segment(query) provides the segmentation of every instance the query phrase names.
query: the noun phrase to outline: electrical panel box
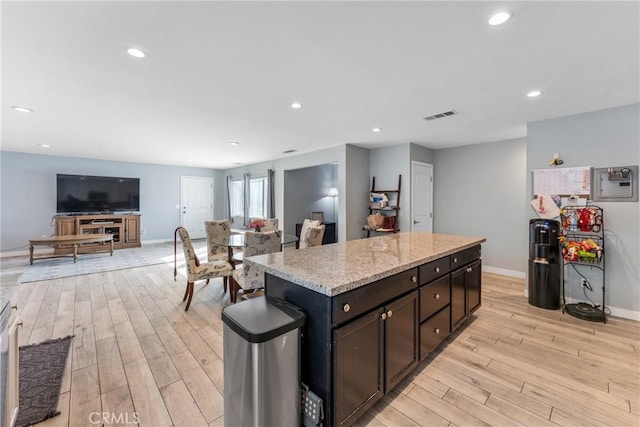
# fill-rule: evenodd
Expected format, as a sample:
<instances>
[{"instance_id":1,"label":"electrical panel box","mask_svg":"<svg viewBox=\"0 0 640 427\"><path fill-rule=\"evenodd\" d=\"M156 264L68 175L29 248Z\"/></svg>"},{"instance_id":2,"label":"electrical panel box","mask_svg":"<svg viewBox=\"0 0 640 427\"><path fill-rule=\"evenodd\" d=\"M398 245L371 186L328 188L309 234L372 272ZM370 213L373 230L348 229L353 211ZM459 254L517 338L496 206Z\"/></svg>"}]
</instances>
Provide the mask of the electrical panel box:
<instances>
[{"instance_id":1,"label":"electrical panel box","mask_svg":"<svg viewBox=\"0 0 640 427\"><path fill-rule=\"evenodd\" d=\"M592 193L591 197L593 201L614 202L638 202L638 165L634 166L625 166L598 168L593 168L592 171L591 185Z\"/></svg>"}]
</instances>

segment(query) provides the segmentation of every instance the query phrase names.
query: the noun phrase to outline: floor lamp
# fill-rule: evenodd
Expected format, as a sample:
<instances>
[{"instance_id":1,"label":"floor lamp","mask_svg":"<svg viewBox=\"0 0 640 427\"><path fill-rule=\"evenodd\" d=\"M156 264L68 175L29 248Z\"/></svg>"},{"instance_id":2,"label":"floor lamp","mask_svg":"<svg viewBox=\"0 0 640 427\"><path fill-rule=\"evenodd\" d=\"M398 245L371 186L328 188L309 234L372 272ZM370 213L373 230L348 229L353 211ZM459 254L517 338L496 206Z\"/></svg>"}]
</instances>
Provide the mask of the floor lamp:
<instances>
[{"instance_id":1,"label":"floor lamp","mask_svg":"<svg viewBox=\"0 0 640 427\"><path fill-rule=\"evenodd\" d=\"M331 187L328 192L328 196L333 198L333 202L334 206L333 205L334 210L334 214L333 221L337 223L336 200L338 196L338 189L335 187Z\"/></svg>"}]
</instances>

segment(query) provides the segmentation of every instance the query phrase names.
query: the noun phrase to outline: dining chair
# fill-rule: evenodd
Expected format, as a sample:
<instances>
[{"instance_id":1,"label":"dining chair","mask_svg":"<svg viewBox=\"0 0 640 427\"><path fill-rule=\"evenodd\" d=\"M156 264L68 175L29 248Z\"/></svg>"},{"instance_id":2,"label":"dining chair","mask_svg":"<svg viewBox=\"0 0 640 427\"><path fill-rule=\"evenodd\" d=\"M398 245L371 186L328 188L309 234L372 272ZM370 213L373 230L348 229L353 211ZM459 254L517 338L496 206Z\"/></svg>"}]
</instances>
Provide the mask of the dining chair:
<instances>
[{"instance_id":1,"label":"dining chair","mask_svg":"<svg viewBox=\"0 0 640 427\"><path fill-rule=\"evenodd\" d=\"M261 220L264 224L260 229L261 232L271 231L275 231L278 230L278 218L266 218L254 217L250 218L250 223L251 223L257 220Z\"/></svg>"},{"instance_id":2,"label":"dining chair","mask_svg":"<svg viewBox=\"0 0 640 427\"><path fill-rule=\"evenodd\" d=\"M305 240L304 236L308 236L310 231L309 229L313 227L319 227L321 224L321 222L317 220L304 219L301 229L300 234L300 239L298 247L302 249L308 247L308 239L305 244Z\"/></svg>"},{"instance_id":3,"label":"dining chair","mask_svg":"<svg viewBox=\"0 0 640 427\"><path fill-rule=\"evenodd\" d=\"M185 261L187 280L187 287L182 301L187 301L185 311L187 311L190 305L194 291L194 282L200 280L206 280L207 285L210 279L218 277L229 277L233 271L233 266L226 260L216 260L209 262L200 262L193 247L188 231L183 227L177 227L174 232L174 281L177 281L177 238L179 236L182 243Z\"/></svg>"},{"instance_id":4,"label":"dining chair","mask_svg":"<svg viewBox=\"0 0 640 427\"><path fill-rule=\"evenodd\" d=\"M323 245L322 244L326 226L325 224L320 224L322 225L307 228L303 235L301 232L299 248L304 248Z\"/></svg>"},{"instance_id":5,"label":"dining chair","mask_svg":"<svg viewBox=\"0 0 640 427\"><path fill-rule=\"evenodd\" d=\"M281 235L280 231L273 231L259 232L247 231L245 234L244 257L280 252L282 250ZM237 295L240 289L246 291L264 288L264 271L260 268L244 265L240 268L236 267L232 274L230 282L230 298L232 303L237 302Z\"/></svg>"},{"instance_id":6,"label":"dining chair","mask_svg":"<svg viewBox=\"0 0 640 427\"><path fill-rule=\"evenodd\" d=\"M232 262L230 258L228 247L215 244L224 240L225 238L228 239L231 233L230 220L224 219L220 220L206 221L204 222L207 239L207 262L222 261L227 261ZM228 275L223 277L223 288L226 294L228 282Z\"/></svg>"}]
</instances>

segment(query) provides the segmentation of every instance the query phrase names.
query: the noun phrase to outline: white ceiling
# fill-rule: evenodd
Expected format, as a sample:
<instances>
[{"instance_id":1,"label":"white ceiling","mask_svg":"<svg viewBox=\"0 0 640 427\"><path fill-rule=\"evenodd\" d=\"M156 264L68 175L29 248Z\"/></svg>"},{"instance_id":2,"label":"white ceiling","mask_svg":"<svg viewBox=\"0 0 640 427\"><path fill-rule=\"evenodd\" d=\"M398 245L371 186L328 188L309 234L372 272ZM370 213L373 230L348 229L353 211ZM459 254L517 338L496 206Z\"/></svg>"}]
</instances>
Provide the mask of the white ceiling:
<instances>
[{"instance_id":1,"label":"white ceiling","mask_svg":"<svg viewBox=\"0 0 640 427\"><path fill-rule=\"evenodd\" d=\"M2 150L149 163L225 168L283 157L285 149L305 152L348 143L370 148L413 142L433 149L525 137L527 122L640 102L640 2L425 2L49 2L2 1ZM486 22L493 12L504 7L514 11L514 18L503 26L491 27ZM429 122L422 117L455 108L459 115ZM149 53L146 59L135 59L124 52L131 45ZM526 93L535 87L545 92L539 98L526 98ZM35 110L29 115L9 108L17 104ZM289 107L295 100L304 104L299 111Z\"/></svg>"}]
</instances>

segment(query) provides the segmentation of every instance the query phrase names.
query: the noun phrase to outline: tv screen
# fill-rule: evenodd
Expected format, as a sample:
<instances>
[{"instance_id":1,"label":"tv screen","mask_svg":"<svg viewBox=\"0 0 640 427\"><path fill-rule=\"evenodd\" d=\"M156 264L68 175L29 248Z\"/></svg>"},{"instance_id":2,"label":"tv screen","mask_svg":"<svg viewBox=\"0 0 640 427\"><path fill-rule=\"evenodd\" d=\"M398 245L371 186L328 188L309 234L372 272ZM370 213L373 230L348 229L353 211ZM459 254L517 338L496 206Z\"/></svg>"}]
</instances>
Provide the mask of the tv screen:
<instances>
[{"instance_id":1,"label":"tv screen","mask_svg":"<svg viewBox=\"0 0 640 427\"><path fill-rule=\"evenodd\" d=\"M57 174L57 213L98 213L139 211L139 178L112 177L77 175Z\"/></svg>"}]
</instances>

